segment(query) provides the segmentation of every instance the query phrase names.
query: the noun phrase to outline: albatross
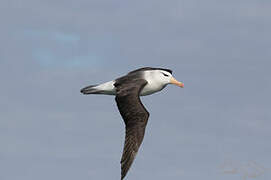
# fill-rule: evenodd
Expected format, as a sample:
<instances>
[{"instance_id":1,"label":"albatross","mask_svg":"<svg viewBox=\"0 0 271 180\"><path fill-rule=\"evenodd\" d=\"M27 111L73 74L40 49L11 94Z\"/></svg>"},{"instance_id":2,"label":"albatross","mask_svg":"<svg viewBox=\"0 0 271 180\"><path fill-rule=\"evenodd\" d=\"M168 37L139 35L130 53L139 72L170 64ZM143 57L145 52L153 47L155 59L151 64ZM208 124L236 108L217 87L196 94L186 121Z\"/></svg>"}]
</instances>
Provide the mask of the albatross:
<instances>
[{"instance_id":1,"label":"albatross","mask_svg":"<svg viewBox=\"0 0 271 180\"><path fill-rule=\"evenodd\" d=\"M184 84L176 80L172 75L172 70L168 69L160 68L145 67L130 72L126 75L111 81L104 83L96 85L91 85L81 89L81 93L88 95L89 94L96 94L115 95L115 100L120 113L124 121L126 130L124 146L121 161L121 180L123 180L131 166L142 142L144 137L145 131L149 116L149 113L144 106L141 101L139 97L149 95L160 91L164 88L169 84L173 84L183 88Z\"/></svg>"}]
</instances>

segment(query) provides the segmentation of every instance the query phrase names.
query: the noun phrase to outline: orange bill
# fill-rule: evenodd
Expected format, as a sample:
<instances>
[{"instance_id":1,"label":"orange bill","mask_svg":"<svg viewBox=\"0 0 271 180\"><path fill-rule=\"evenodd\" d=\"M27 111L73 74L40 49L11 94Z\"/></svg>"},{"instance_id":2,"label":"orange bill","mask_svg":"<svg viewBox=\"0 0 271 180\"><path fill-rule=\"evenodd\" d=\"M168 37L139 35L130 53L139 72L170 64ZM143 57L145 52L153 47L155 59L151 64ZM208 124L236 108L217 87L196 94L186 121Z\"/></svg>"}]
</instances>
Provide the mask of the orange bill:
<instances>
[{"instance_id":1,"label":"orange bill","mask_svg":"<svg viewBox=\"0 0 271 180\"><path fill-rule=\"evenodd\" d=\"M182 88L184 87L184 84L183 83L176 80L175 78L171 77L170 82L172 84L174 84Z\"/></svg>"}]
</instances>

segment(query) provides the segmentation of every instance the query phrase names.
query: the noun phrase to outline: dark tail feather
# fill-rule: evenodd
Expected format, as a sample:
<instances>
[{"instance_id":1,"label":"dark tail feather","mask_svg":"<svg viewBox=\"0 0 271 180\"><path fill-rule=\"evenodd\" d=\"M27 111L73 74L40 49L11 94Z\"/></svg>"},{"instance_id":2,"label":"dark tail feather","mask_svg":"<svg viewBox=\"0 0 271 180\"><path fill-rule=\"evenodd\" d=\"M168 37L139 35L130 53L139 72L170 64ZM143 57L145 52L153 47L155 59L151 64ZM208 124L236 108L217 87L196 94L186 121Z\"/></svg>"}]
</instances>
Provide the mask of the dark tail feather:
<instances>
[{"instance_id":1,"label":"dark tail feather","mask_svg":"<svg viewBox=\"0 0 271 180\"><path fill-rule=\"evenodd\" d=\"M88 86L80 90L81 93L86 94L99 94L100 92L101 91L95 88L97 85L91 85L89 86Z\"/></svg>"}]
</instances>

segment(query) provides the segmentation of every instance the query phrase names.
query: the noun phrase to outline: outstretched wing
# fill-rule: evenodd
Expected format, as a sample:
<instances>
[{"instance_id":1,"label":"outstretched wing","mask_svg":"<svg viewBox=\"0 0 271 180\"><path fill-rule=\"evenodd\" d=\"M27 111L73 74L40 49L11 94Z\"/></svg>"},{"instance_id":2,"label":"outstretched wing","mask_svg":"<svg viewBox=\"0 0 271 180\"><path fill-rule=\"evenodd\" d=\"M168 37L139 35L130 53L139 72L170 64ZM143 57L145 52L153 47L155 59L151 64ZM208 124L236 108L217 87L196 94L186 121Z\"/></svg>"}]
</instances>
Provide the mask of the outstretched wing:
<instances>
[{"instance_id":1,"label":"outstretched wing","mask_svg":"<svg viewBox=\"0 0 271 180\"><path fill-rule=\"evenodd\" d=\"M135 79L131 80L123 79L119 81L117 80L115 84L117 92L115 100L116 100L118 108L126 126L126 131L125 142L122 156L121 161L121 179L123 179L126 175L134 160L140 146L143 140L146 127L149 115L148 111L145 108L140 100L139 96L140 92L147 83L147 81L143 79Z\"/></svg>"}]
</instances>

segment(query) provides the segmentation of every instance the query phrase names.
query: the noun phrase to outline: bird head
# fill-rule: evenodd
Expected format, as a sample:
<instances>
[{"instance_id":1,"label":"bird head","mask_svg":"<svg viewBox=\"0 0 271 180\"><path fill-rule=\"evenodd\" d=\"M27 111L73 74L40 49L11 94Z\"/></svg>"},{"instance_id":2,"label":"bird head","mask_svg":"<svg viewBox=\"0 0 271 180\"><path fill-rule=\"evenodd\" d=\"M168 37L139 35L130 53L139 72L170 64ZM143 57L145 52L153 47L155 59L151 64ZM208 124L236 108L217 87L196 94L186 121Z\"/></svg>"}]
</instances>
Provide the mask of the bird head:
<instances>
[{"instance_id":1,"label":"bird head","mask_svg":"<svg viewBox=\"0 0 271 180\"><path fill-rule=\"evenodd\" d=\"M178 86L182 88L184 87L184 84L183 83L176 80L172 75L171 71L162 70L158 70L154 72L156 79L159 79L160 83L163 83L165 85L169 84L173 84Z\"/></svg>"}]
</instances>

